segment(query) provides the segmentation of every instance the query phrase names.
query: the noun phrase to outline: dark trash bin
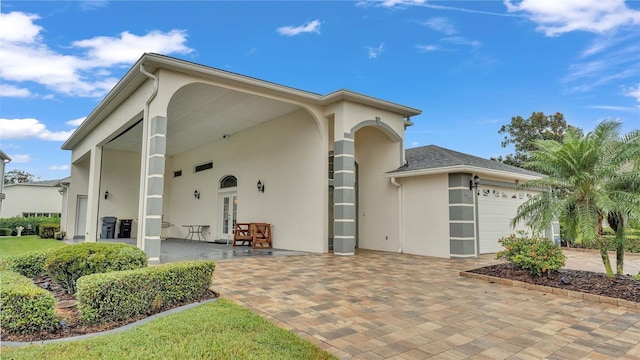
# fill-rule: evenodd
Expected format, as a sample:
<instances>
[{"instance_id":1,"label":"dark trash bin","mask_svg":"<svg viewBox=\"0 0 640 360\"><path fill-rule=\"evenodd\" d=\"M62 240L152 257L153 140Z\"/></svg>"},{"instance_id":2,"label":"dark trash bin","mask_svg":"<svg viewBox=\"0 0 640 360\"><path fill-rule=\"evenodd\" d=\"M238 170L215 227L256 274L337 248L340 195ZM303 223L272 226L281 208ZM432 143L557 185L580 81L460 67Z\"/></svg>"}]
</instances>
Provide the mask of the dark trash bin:
<instances>
[{"instance_id":1,"label":"dark trash bin","mask_svg":"<svg viewBox=\"0 0 640 360\"><path fill-rule=\"evenodd\" d=\"M119 231L118 238L131 238L132 220L133 219L121 219L120 222L120 226Z\"/></svg>"},{"instance_id":2,"label":"dark trash bin","mask_svg":"<svg viewBox=\"0 0 640 360\"><path fill-rule=\"evenodd\" d=\"M103 217L102 220L102 225L101 238L104 239L110 239L114 238L117 219L116 217Z\"/></svg>"}]
</instances>

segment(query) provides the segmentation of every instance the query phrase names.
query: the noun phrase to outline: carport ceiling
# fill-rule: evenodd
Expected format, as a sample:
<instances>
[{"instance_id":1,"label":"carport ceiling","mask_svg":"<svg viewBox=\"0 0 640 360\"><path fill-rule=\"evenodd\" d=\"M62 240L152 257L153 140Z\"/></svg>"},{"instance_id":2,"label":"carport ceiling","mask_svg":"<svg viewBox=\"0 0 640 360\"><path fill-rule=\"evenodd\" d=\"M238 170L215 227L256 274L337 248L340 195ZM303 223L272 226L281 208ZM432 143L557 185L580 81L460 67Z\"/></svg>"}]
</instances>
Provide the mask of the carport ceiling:
<instances>
[{"instance_id":1,"label":"carport ceiling","mask_svg":"<svg viewBox=\"0 0 640 360\"><path fill-rule=\"evenodd\" d=\"M224 135L232 135L300 109L300 106L260 96L203 84L194 84L186 87L178 91L173 97L168 108L168 122L167 155L171 156L222 139ZM106 145L105 148L133 152L140 152L142 133L142 123L135 126Z\"/></svg>"}]
</instances>

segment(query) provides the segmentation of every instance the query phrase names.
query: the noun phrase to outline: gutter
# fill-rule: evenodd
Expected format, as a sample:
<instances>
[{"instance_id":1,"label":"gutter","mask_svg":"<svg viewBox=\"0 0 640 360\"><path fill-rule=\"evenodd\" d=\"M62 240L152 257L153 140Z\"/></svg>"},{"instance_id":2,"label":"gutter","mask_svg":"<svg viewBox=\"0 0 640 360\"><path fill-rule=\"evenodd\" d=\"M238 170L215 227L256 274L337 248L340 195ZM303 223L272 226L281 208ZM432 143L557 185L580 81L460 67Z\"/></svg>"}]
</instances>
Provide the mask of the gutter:
<instances>
[{"instance_id":1,"label":"gutter","mask_svg":"<svg viewBox=\"0 0 640 360\"><path fill-rule=\"evenodd\" d=\"M401 184L396 181L395 177L391 177L390 180L391 184L392 184L398 188L398 225L399 227L398 231L399 241L399 246L398 253L403 253L404 242L403 221L403 211L402 192L402 188Z\"/></svg>"},{"instance_id":2,"label":"gutter","mask_svg":"<svg viewBox=\"0 0 640 360\"><path fill-rule=\"evenodd\" d=\"M146 211L146 194L148 166L148 141L150 133L149 118L149 110L150 104L156 96L158 91L158 77L149 72L145 69L143 64L140 64L140 72L149 78L153 80L154 84L153 92L152 92L147 100L146 100L143 112L143 129L146 130L142 139L141 160L141 178L139 200L139 212L138 216L139 222L137 238L138 247L144 250L144 237L146 233L146 223L145 219Z\"/></svg>"}]
</instances>

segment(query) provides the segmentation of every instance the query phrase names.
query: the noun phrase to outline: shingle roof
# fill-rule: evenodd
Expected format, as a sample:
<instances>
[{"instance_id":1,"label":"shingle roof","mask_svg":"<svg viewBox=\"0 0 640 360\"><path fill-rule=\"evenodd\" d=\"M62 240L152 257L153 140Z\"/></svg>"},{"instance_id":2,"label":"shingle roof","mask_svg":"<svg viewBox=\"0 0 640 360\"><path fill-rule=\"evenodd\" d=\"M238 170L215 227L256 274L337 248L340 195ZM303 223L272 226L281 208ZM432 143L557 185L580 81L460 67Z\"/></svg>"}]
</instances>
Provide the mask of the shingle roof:
<instances>
[{"instance_id":1,"label":"shingle roof","mask_svg":"<svg viewBox=\"0 0 640 360\"><path fill-rule=\"evenodd\" d=\"M62 181L70 179L68 176L67 178L52 180L47 180L35 181L23 183L10 184L4 185L7 186L19 185L38 186L56 186Z\"/></svg>"},{"instance_id":2,"label":"shingle roof","mask_svg":"<svg viewBox=\"0 0 640 360\"><path fill-rule=\"evenodd\" d=\"M468 166L515 173L534 176L543 176L542 174L532 171L494 161L463 153L444 148L434 145L430 145L422 147L407 149L405 153L405 157L407 164L388 173L399 173L422 170L443 168L457 166Z\"/></svg>"}]
</instances>

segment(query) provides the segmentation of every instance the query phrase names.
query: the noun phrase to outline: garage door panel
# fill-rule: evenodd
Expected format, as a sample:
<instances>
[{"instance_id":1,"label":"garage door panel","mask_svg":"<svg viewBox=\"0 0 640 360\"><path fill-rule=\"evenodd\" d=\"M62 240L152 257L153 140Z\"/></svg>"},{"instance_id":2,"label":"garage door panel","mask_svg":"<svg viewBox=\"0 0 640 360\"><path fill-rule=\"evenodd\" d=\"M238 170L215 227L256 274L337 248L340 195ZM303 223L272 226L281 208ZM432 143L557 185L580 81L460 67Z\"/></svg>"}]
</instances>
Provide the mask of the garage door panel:
<instances>
[{"instance_id":1,"label":"garage door panel","mask_svg":"<svg viewBox=\"0 0 640 360\"><path fill-rule=\"evenodd\" d=\"M505 237L519 230L526 230L526 226L520 225L514 230L510 225L511 220L514 218L518 207L535 194L528 191L518 191L511 189L496 187L480 187L479 189L480 194L478 198L479 226L479 233L480 253L494 253L502 250L502 246L497 242L500 238Z\"/></svg>"}]
</instances>

